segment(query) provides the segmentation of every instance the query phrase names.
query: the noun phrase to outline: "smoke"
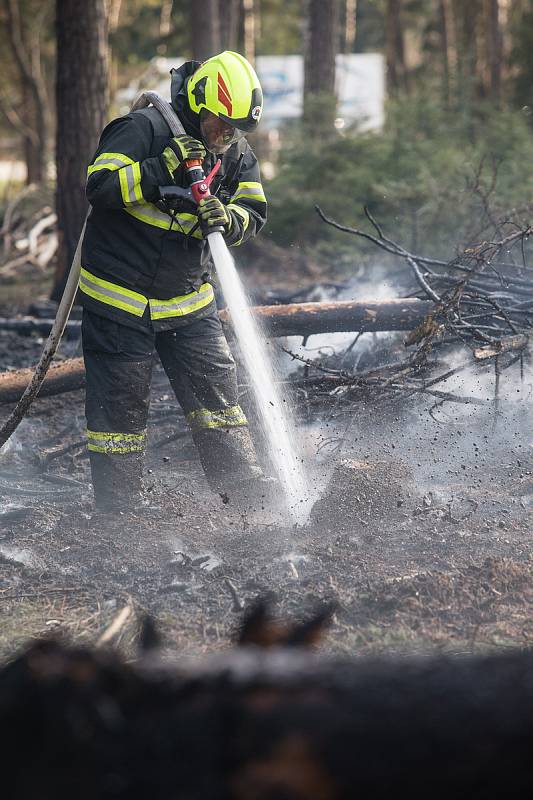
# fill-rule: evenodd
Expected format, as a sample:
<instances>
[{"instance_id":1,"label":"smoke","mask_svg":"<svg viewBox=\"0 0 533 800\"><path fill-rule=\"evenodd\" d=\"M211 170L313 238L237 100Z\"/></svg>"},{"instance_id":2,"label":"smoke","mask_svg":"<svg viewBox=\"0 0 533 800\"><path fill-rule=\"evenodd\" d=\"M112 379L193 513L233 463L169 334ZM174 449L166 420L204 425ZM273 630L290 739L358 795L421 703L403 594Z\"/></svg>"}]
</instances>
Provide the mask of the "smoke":
<instances>
[{"instance_id":1,"label":"smoke","mask_svg":"<svg viewBox=\"0 0 533 800\"><path fill-rule=\"evenodd\" d=\"M432 378L454 369L461 371L432 387L435 391L460 398L460 403L440 396L372 391L360 400L343 401L340 389L338 405L329 398L323 413L318 413L299 430L300 445L316 492L322 492L339 458L402 463L420 493L445 487L443 491L472 490L495 487L502 478L526 483L533 470L533 378L529 359L506 368L504 363L500 364L496 375L494 360L476 364L469 349L458 347L452 350L435 352L438 365L432 372ZM337 333L311 336L304 344L301 337L289 337L282 343L292 354L329 367L354 372L405 359L409 352L403 346L405 335L397 333ZM406 294L405 287L395 286L379 266L374 269L375 280L353 279L334 299L390 299ZM279 359L279 367L286 378L303 371L303 363L283 353ZM323 299L330 299L332 294L325 291Z\"/></svg>"},{"instance_id":2,"label":"smoke","mask_svg":"<svg viewBox=\"0 0 533 800\"><path fill-rule=\"evenodd\" d=\"M304 343L301 336L286 337L281 344L292 353L300 357L312 360L326 359L343 354L349 350L341 365L343 369L355 371L360 368L360 362L364 355L381 347L389 349L401 339L398 335L384 332L364 333L359 336L354 332L337 332L311 335ZM384 301L401 297L401 290L393 281L383 266L377 265L372 268L373 280L353 278L339 290L327 285L313 293L312 301L317 302L334 299L339 301L346 300L363 300ZM279 348L280 340L278 340L279 355L277 360L278 368L283 375L290 376L301 366L300 362Z\"/></svg>"}]
</instances>

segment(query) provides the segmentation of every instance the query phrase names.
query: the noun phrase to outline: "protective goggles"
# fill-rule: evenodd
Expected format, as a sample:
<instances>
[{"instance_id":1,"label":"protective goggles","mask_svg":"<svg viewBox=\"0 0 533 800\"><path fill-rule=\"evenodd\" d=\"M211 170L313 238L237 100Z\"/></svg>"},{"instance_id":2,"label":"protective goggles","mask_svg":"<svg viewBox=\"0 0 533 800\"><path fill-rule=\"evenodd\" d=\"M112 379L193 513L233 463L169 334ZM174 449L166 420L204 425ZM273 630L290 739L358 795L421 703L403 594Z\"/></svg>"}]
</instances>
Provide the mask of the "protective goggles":
<instances>
[{"instance_id":1,"label":"protective goggles","mask_svg":"<svg viewBox=\"0 0 533 800\"><path fill-rule=\"evenodd\" d=\"M241 139L245 136L245 131L239 129L231 125L211 112L204 108L200 112L200 125L203 141L208 150L215 154L222 154L227 151L229 147Z\"/></svg>"}]
</instances>

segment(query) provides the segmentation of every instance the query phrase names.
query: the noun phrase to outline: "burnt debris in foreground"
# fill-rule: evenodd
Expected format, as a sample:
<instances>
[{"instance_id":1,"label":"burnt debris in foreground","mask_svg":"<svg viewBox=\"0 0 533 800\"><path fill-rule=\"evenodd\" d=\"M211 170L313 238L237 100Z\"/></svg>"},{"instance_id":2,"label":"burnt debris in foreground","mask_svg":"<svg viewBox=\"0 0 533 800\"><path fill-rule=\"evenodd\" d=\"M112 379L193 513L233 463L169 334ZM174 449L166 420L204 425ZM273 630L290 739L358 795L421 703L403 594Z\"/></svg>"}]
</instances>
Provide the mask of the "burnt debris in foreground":
<instances>
[{"instance_id":1,"label":"burnt debris in foreground","mask_svg":"<svg viewBox=\"0 0 533 800\"><path fill-rule=\"evenodd\" d=\"M527 797L533 788L533 653L529 651L486 657L379 660L331 659L309 651L307 645L330 613L327 609L308 621L293 626L274 622L260 605L249 614L239 638L244 643L222 654L193 662L163 663L152 624L141 637L146 646L135 664L112 652L71 646L53 639L37 641L0 670L0 724L7 733L3 747L5 795L22 800L45 797L90 799L125 798L186 798L202 800L350 800L354 797L468 798L472 800Z\"/></svg>"},{"instance_id":2,"label":"burnt debris in foreground","mask_svg":"<svg viewBox=\"0 0 533 800\"><path fill-rule=\"evenodd\" d=\"M296 356L281 374L284 388L294 393L299 437L303 440L313 467L311 478L318 500L307 526L295 528L282 524L268 510L243 508L230 496L211 492L204 479L183 418L162 371L156 370L151 401L146 482L151 509L111 518L94 515L88 475L82 391L75 390L53 397L40 396L0 457L0 653L6 655L31 636L57 631L85 644L106 635L126 653L133 653L137 619L147 610L158 620L168 651L197 655L223 647L236 615L258 593L272 592L282 615L292 616L319 598L337 597L340 606L324 645L333 652L374 654L442 650L460 654L527 646L533 642L533 568L532 553L533 475L529 445L533 428L529 382L530 362L527 325L513 330L487 297L478 308L485 316L492 308L498 332L482 331L480 319L466 321L485 336L462 335L457 316L476 316L466 303L482 301L455 284L450 295L429 269L462 282L464 271L418 261L423 277L442 300L439 313L417 330L407 351L403 336L361 331L347 335L332 354L329 336L313 341L304 356L295 351L299 341L285 342L285 349ZM364 295L355 278L348 287L330 283L263 295L267 304L350 299ZM41 347L39 339L0 329L0 360L14 368L35 364ZM504 268L494 248L479 251L479 280L493 287L495 270L526 281L528 266L518 263L523 240L518 235L511 254L519 266ZM436 306L403 269L393 280L402 294L419 294L417 301ZM58 372L67 371L78 354L76 338L63 341ZM240 401L253 421L248 387L241 373ZM510 279L506 308L518 305ZM456 264L468 267L471 253L464 253ZM16 387L16 370L4 378ZM410 261L395 252L396 263Z\"/></svg>"}]
</instances>

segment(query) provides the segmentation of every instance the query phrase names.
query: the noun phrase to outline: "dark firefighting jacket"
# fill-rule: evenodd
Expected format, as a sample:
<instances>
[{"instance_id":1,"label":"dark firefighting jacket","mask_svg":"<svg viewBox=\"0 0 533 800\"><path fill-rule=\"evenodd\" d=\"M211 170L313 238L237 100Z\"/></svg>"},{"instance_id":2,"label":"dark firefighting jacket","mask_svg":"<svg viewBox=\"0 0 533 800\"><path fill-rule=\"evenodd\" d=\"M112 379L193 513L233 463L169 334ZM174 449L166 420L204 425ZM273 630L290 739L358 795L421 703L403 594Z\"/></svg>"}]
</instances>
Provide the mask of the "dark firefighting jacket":
<instances>
[{"instance_id":1,"label":"dark firefighting jacket","mask_svg":"<svg viewBox=\"0 0 533 800\"><path fill-rule=\"evenodd\" d=\"M96 152L88 169L87 196L92 207L88 220L83 243L80 285L80 303L91 311L134 327L152 325L157 330L173 328L212 313L215 307L211 276L212 266L207 245L203 238L196 214L192 208L168 210L159 202L159 187L175 183L161 155L172 134L155 108L133 112L110 123L103 132ZM237 246L257 233L266 222L266 201L261 184L257 159L246 141L242 140L232 146L222 158L222 166L211 188L232 213L232 230L225 238L228 246ZM189 61L172 75L172 105L188 134L200 139L199 116L190 110L186 101L186 81L199 64ZM214 164L216 158L209 153L203 165L207 173Z\"/></svg>"}]
</instances>

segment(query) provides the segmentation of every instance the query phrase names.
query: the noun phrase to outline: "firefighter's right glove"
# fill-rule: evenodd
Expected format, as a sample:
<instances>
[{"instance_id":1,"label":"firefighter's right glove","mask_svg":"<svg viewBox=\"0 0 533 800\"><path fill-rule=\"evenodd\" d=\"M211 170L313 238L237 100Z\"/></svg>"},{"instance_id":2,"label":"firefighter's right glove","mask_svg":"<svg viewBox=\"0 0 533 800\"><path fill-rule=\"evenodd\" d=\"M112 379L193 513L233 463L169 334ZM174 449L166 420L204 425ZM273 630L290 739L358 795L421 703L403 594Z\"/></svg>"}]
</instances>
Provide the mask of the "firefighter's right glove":
<instances>
[{"instance_id":1,"label":"firefighter's right glove","mask_svg":"<svg viewBox=\"0 0 533 800\"><path fill-rule=\"evenodd\" d=\"M232 228L232 219L231 214L217 196L211 196L207 198L201 199L198 205L198 215L203 236L205 236L214 231L221 230L226 235L230 233Z\"/></svg>"},{"instance_id":2,"label":"firefighter's right glove","mask_svg":"<svg viewBox=\"0 0 533 800\"><path fill-rule=\"evenodd\" d=\"M195 159L202 160L206 157L206 150L203 144L199 141L188 135L182 135L170 139L162 154L163 160L170 174L174 177L176 172L184 161Z\"/></svg>"}]
</instances>

